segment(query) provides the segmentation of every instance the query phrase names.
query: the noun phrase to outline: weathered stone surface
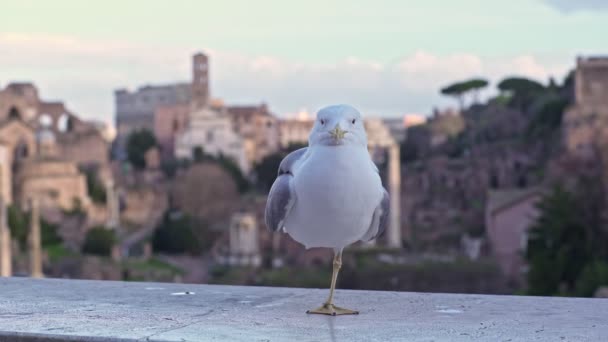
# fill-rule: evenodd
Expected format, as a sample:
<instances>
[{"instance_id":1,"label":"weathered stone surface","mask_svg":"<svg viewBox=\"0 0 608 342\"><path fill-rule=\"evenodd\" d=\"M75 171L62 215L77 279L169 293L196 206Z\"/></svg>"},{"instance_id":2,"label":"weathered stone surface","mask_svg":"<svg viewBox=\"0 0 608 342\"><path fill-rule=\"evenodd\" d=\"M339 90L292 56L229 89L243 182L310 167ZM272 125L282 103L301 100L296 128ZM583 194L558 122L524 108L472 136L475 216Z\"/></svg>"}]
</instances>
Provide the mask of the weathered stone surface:
<instances>
[{"instance_id":1,"label":"weathered stone surface","mask_svg":"<svg viewBox=\"0 0 608 342\"><path fill-rule=\"evenodd\" d=\"M327 290L149 283L84 281L48 279L2 278L0 282L0 341L162 341L605 341L608 334L608 299L592 299L407 293L337 290L337 305L360 310L361 315L337 317L306 315L305 310L318 306L326 297Z\"/></svg>"}]
</instances>

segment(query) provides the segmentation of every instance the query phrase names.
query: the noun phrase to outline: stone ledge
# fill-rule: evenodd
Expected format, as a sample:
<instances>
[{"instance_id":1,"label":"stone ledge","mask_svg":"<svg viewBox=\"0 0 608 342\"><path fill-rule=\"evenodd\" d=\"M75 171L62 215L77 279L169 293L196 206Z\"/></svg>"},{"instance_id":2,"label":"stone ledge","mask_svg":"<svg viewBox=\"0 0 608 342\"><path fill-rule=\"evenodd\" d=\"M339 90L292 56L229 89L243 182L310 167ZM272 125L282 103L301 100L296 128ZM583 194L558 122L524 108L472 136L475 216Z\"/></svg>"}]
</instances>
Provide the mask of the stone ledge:
<instances>
[{"instance_id":1,"label":"stone ledge","mask_svg":"<svg viewBox=\"0 0 608 342\"><path fill-rule=\"evenodd\" d=\"M306 310L319 305L327 295L327 289L306 289L178 284L14 278L1 278L0 283L0 341L265 341L605 341L608 335L608 299L557 298L384 292L337 290L336 301L339 306L361 310L361 315L332 317L304 314Z\"/></svg>"}]
</instances>

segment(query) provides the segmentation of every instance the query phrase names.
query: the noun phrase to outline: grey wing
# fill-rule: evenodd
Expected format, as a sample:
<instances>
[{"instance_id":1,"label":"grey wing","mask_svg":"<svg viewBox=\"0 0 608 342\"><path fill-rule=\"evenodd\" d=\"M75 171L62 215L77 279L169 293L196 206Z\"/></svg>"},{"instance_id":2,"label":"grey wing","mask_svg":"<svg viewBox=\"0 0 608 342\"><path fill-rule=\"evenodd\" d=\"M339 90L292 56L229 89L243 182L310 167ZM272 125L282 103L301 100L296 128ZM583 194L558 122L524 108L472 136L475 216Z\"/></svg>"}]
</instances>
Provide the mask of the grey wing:
<instances>
[{"instance_id":1,"label":"grey wing","mask_svg":"<svg viewBox=\"0 0 608 342\"><path fill-rule=\"evenodd\" d=\"M284 158L280 164L277 178L273 184L269 193L265 210L265 222L268 229L272 231L278 231L282 229L284 225L284 221L288 213L295 201L295 194L291 185L291 181L293 178L293 172L295 164L299 160L305 155L307 148L302 148L291 153Z\"/></svg>"},{"instance_id":2,"label":"grey wing","mask_svg":"<svg viewBox=\"0 0 608 342\"><path fill-rule=\"evenodd\" d=\"M278 172L279 177L284 174L288 174L293 176L293 170L295 165L297 161L302 160L309 148L305 147L294 151L290 153L281 161Z\"/></svg>"},{"instance_id":3,"label":"grey wing","mask_svg":"<svg viewBox=\"0 0 608 342\"><path fill-rule=\"evenodd\" d=\"M291 188L290 181L292 177L288 175L280 175L275 181L272 186L267 200L265 212L265 220L267 228L272 231L277 231L282 230L285 218L292 204L295 197Z\"/></svg>"},{"instance_id":4,"label":"grey wing","mask_svg":"<svg viewBox=\"0 0 608 342\"><path fill-rule=\"evenodd\" d=\"M374 239L381 235L386 229L389 223L390 207L390 198L388 192L383 187L383 196L381 201L377 208L375 209L370 226L367 232L361 240L364 241L369 241Z\"/></svg>"}]
</instances>

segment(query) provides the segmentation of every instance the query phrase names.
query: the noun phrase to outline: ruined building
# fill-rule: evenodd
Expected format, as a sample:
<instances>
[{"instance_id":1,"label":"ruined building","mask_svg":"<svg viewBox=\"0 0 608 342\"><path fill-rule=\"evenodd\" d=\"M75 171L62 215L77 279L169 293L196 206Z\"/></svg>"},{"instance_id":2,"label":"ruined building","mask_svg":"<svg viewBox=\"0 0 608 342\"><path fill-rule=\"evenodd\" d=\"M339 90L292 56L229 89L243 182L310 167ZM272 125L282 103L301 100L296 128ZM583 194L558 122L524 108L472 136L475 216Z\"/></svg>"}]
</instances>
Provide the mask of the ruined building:
<instances>
[{"instance_id":1,"label":"ruined building","mask_svg":"<svg viewBox=\"0 0 608 342\"><path fill-rule=\"evenodd\" d=\"M110 179L108 148L108 143L103 137L96 125L83 121L65 107L62 102L50 102L40 99L37 88L32 83L11 83L0 91L0 176L0 192L6 203L23 202L35 192L41 191L59 207L72 207L73 197L81 200L82 204L86 204L86 184L83 185L83 175L80 170L94 168L106 179ZM56 177L63 177L60 182Z\"/></svg>"},{"instance_id":2,"label":"ruined building","mask_svg":"<svg viewBox=\"0 0 608 342\"><path fill-rule=\"evenodd\" d=\"M575 84L575 104L564 113L563 123L564 143L567 151L573 154L583 156L591 154L594 143L602 144L608 142L608 57L578 57L574 80Z\"/></svg>"}]
</instances>

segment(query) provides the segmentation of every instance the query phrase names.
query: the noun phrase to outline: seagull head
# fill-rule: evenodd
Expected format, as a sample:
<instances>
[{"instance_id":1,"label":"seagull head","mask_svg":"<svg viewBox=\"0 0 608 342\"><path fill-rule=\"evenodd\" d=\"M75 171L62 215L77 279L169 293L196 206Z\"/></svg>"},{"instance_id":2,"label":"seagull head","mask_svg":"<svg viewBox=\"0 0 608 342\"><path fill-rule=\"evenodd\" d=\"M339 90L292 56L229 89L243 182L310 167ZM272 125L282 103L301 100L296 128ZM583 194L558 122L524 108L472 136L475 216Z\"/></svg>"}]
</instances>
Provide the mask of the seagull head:
<instances>
[{"instance_id":1,"label":"seagull head","mask_svg":"<svg viewBox=\"0 0 608 342\"><path fill-rule=\"evenodd\" d=\"M316 121L310 134L309 141L309 146L320 145L331 146L350 145L356 145L367 146L367 138L361 115L356 109L348 105L334 105L325 107L318 111Z\"/></svg>"}]
</instances>

